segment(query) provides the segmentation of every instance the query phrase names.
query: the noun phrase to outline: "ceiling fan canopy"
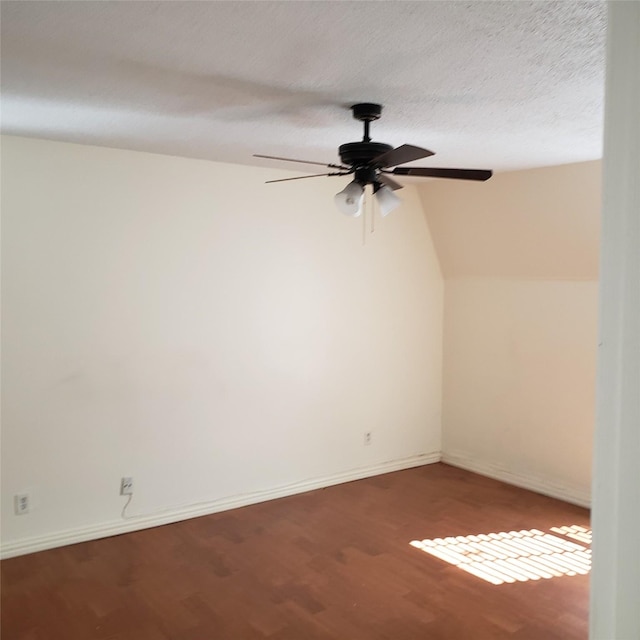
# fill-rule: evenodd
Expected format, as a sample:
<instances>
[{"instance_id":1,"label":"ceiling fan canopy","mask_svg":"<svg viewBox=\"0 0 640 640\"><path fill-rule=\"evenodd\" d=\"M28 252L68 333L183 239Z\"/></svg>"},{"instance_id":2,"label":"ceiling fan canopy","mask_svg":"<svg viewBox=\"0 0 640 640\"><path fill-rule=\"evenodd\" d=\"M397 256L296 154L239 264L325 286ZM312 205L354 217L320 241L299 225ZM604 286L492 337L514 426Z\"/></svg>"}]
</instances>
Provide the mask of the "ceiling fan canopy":
<instances>
[{"instance_id":1,"label":"ceiling fan canopy","mask_svg":"<svg viewBox=\"0 0 640 640\"><path fill-rule=\"evenodd\" d=\"M385 215L391 211L381 205L383 201L392 202L397 206L399 199L391 200L387 192L402 189L403 185L392 179L389 175L403 175L423 177L486 181L492 176L492 170L435 168L423 167L402 167L396 166L435 155L432 151L409 144L405 144L395 148L388 144L372 141L370 134L370 123L381 117L382 105L374 103L359 103L351 106L353 117L364 124L363 141L345 143L339 146L338 153L342 164L328 164L317 162L257 154L253 157L317 165L339 170L333 172L266 181L271 183L325 176L354 175L354 180L347 188L336 196L336 204L347 215L360 215L362 196L357 204L357 194L363 195L365 186L371 184L381 206L381 212Z\"/></svg>"}]
</instances>

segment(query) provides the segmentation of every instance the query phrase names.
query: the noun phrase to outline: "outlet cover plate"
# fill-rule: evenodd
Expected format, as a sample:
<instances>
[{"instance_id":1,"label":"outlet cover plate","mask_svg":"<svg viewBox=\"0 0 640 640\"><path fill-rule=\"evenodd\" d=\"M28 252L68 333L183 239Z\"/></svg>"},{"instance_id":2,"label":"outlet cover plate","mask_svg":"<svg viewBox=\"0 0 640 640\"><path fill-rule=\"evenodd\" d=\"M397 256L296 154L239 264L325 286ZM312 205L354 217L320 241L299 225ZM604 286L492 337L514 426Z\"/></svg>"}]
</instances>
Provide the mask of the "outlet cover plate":
<instances>
[{"instance_id":1,"label":"outlet cover plate","mask_svg":"<svg viewBox=\"0 0 640 640\"><path fill-rule=\"evenodd\" d=\"M133 477L121 477L120 495L133 495Z\"/></svg>"},{"instance_id":2,"label":"outlet cover plate","mask_svg":"<svg viewBox=\"0 0 640 640\"><path fill-rule=\"evenodd\" d=\"M25 493L23 494L16 494L14 497L14 507L16 515L21 515L29 513L29 495Z\"/></svg>"}]
</instances>

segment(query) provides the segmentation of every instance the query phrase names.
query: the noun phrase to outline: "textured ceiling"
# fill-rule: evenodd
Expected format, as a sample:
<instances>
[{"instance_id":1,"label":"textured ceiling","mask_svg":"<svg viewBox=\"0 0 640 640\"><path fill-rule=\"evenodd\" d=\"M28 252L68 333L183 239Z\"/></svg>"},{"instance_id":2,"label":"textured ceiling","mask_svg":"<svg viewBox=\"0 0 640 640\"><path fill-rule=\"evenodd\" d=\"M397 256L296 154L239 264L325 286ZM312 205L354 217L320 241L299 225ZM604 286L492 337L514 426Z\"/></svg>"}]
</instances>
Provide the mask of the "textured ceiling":
<instances>
[{"instance_id":1,"label":"textured ceiling","mask_svg":"<svg viewBox=\"0 0 640 640\"><path fill-rule=\"evenodd\" d=\"M6 133L248 164L265 164L298 170L300 166L255 160L252 152L334 162L339 144L361 138L361 126L344 107L358 101L384 103L383 119L372 126L373 139L391 144L411 143L433 149L438 155L416 164L427 166L463 166L501 170L558 164L595 159L601 156L601 144L606 8L602 2L564 2L398 2L392 1L248 2L2 2L2 130Z\"/></svg>"}]
</instances>

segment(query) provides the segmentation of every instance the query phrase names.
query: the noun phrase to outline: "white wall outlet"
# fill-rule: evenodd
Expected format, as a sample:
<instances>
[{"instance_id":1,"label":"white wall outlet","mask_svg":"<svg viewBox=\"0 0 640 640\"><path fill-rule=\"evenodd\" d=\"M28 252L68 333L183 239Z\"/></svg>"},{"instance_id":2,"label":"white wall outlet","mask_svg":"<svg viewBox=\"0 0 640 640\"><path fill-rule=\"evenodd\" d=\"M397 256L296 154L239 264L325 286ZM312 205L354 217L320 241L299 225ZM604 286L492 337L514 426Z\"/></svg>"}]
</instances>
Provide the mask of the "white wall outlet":
<instances>
[{"instance_id":1,"label":"white wall outlet","mask_svg":"<svg viewBox=\"0 0 640 640\"><path fill-rule=\"evenodd\" d=\"M29 513L29 495L25 493L23 494L16 494L14 497L14 507L16 515L21 515Z\"/></svg>"},{"instance_id":2,"label":"white wall outlet","mask_svg":"<svg viewBox=\"0 0 640 640\"><path fill-rule=\"evenodd\" d=\"M120 495L133 495L133 477L121 477Z\"/></svg>"},{"instance_id":3,"label":"white wall outlet","mask_svg":"<svg viewBox=\"0 0 640 640\"><path fill-rule=\"evenodd\" d=\"M371 445L372 441L372 433L371 431L368 431L364 432L364 445L366 446Z\"/></svg>"}]
</instances>

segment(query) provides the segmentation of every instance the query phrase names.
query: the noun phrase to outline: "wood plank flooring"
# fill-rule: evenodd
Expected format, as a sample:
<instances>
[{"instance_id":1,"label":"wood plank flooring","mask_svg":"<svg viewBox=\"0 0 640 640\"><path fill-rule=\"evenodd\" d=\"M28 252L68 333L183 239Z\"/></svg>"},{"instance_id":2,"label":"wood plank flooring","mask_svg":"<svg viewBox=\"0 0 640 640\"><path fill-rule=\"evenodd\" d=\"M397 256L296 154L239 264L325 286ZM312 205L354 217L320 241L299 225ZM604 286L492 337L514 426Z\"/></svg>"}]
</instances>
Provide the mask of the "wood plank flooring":
<instances>
[{"instance_id":1,"label":"wood plank flooring","mask_svg":"<svg viewBox=\"0 0 640 640\"><path fill-rule=\"evenodd\" d=\"M587 638L588 576L559 577L496 586L409 545L412 540L537 528L545 532L564 525L589 526L589 511L442 464L436 464L380 476L165 526L2 561L2 640L313 640L317 639L364 640L583 640Z\"/></svg>"}]
</instances>

